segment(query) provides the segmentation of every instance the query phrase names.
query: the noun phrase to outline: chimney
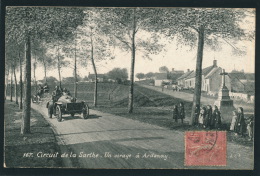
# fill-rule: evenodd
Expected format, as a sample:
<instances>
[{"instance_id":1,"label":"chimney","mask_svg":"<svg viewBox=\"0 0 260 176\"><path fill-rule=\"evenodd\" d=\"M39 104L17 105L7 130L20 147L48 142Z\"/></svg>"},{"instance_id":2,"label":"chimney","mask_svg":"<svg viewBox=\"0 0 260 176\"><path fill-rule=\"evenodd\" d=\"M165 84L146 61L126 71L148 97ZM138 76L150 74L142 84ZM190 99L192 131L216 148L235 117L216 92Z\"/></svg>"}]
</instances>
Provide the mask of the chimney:
<instances>
[{"instance_id":1,"label":"chimney","mask_svg":"<svg viewBox=\"0 0 260 176\"><path fill-rule=\"evenodd\" d=\"M217 67L217 60L213 60L213 66L216 67Z\"/></svg>"},{"instance_id":2,"label":"chimney","mask_svg":"<svg viewBox=\"0 0 260 176\"><path fill-rule=\"evenodd\" d=\"M187 69L187 72L190 72L190 69Z\"/></svg>"},{"instance_id":3,"label":"chimney","mask_svg":"<svg viewBox=\"0 0 260 176\"><path fill-rule=\"evenodd\" d=\"M172 72L174 72L174 68L172 68Z\"/></svg>"}]
</instances>

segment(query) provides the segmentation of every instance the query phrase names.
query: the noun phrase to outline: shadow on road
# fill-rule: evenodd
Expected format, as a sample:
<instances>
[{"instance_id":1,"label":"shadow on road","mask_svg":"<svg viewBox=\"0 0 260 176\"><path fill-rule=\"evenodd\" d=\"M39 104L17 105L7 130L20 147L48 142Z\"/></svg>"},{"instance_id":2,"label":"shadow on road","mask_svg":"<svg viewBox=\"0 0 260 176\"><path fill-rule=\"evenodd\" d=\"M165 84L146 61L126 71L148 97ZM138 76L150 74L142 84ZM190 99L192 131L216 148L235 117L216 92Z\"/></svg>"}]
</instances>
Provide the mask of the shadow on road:
<instances>
[{"instance_id":1,"label":"shadow on road","mask_svg":"<svg viewBox=\"0 0 260 176\"><path fill-rule=\"evenodd\" d=\"M100 117L103 117L95 114L92 114L88 116L88 119L96 119Z\"/></svg>"}]
</instances>

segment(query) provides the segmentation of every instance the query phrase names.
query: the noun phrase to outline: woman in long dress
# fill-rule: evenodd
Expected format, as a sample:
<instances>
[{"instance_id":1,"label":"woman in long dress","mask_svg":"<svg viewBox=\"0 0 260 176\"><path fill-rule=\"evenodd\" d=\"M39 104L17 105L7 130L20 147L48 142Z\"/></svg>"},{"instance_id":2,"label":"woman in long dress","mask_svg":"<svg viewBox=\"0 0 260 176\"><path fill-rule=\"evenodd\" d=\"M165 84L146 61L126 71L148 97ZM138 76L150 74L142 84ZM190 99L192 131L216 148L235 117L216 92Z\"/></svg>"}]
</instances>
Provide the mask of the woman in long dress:
<instances>
[{"instance_id":1,"label":"woman in long dress","mask_svg":"<svg viewBox=\"0 0 260 176\"><path fill-rule=\"evenodd\" d=\"M178 122L179 114L177 105L173 105L173 119L175 119L175 122Z\"/></svg>"},{"instance_id":2,"label":"woman in long dress","mask_svg":"<svg viewBox=\"0 0 260 176\"><path fill-rule=\"evenodd\" d=\"M235 129L235 125L237 120L238 114L237 116L237 111L233 111L233 115L230 127L230 131L234 131Z\"/></svg>"},{"instance_id":3,"label":"woman in long dress","mask_svg":"<svg viewBox=\"0 0 260 176\"><path fill-rule=\"evenodd\" d=\"M194 119L194 125L198 126L198 120L200 113L200 106L197 104L195 108Z\"/></svg>"},{"instance_id":4,"label":"woman in long dress","mask_svg":"<svg viewBox=\"0 0 260 176\"><path fill-rule=\"evenodd\" d=\"M203 127L203 125L206 113L206 108L204 107L202 108L201 108L199 117L198 121L199 125L199 127Z\"/></svg>"},{"instance_id":5,"label":"woman in long dress","mask_svg":"<svg viewBox=\"0 0 260 176\"><path fill-rule=\"evenodd\" d=\"M184 121L185 115L184 104L185 103L181 102L179 108L179 117L181 120L182 125L183 123L183 119Z\"/></svg>"},{"instance_id":6,"label":"woman in long dress","mask_svg":"<svg viewBox=\"0 0 260 176\"><path fill-rule=\"evenodd\" d=\"M245 122L243 109L244 108L240 107L238 109L238 116L237 120L235 124L235 131L236 133L242 135L240 136L244 136L244 134L246 130L246 124Z\"/></svg>"},{"instance_id":7,"label":"woman in long dress","mask_svg":"<svg viewBox=\"0 0 260 176\"><path fill-rule=\"evenodd\" d=\"M214 123L214 128L216 129L220 129L222 123L221 122L221 118L220 111L219 111L217 106L215 104L214 109L212 116Z\"/></svg>"},{"instance_id":8,"label":"woman in long dress","mask_svg":"<svg viewBox=\"0 0 260 176\"><path fill-rule=\"evenodd\" d=\"M206 128L210 127L210 123L212 118L212 107L209 105L207 105L207 109L206 114L204 121L204 128Z\"/></svg>"}]
</instances>

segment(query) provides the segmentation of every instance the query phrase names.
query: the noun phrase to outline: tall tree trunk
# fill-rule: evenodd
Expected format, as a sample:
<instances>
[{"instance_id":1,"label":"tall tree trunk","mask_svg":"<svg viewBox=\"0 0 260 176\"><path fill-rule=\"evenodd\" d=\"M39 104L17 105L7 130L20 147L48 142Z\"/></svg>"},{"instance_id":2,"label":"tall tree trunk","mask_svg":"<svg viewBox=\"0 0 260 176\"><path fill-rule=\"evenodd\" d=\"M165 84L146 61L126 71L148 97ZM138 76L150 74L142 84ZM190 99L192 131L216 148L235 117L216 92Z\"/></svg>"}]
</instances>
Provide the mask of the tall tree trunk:
<instances>
[{"instance_id":1,"label":"tall tree trunk","mask_svg":"<svg viewBox=\"0 0 260 176\"><path fill-rule=\"evenodd\" d=\"M59 84L61 89L61 77L60 64L59 51L59 43L58 45L58 58L57 56L58 61L57 66L58 64L58 69L59 79Z\"/></svg>"},{"instance_id":2,"label":"tall tree trunk","mask_svg":"<svg viewBox=\"0 0 260 176\"><path fill-rule=\"evenodd\" d=\"M76 52L77 42L75 38L75 52L74 67L74 96L77 97L77 67Z\"/></svg>"},{"instance_id":3,"label":"tall tree trunk","mask_svg":"<svg viewBox=\"0 0 260 176\"><path fill-rule=\"evenodd\" d=\"M133 25L132 38L131 55L131 62L130 79L129 95L128 112L131 113L133 112L133 102L134 86L134 75L135 59L135 41L136 27L136 23L135 10L134 8L133 15Z\"/></svg>"},{"instance_id":4,"label":"tall tree trunk","mask_svg":"<svg viewBox=\"0 0 260 176\"><path fill-rule=\"evenodd\" d=\"M91 60L95 76L95 80L94 93L94 100L93 104L95 108L97 104L97 73L95 64L94 60L93 51L94 53L93 49L93 45L92 34L92 30L91 33Z\"/></svg>"},{"instance_id":5,"label":"tall tree trunk","mask_svg":"<svg viewBox=\"0 0 260 176\"><path fill-rule=\"evenodd\" d=\"M36 75L35 70L36 72L36 64L37 62L35 48L34 50L34 54L35 60L33 65L34 67L33 66L34 78L34 83L35 89L35 93L37 93L37 86Z\"/></svg>"},{"instance_id":6,"label":"tall tree trunk","mask_svg":"<svg viewBox=\"0 0 260 176\"><path fill-rule=\"evenodd\" d=\"M13 99L13 68L11 65L11 76L10 74L11 78L11 83L10 86L11 84L10 89L10 100L12 103Z\"/></svg>"},{"instance_id":7,"label":"tall tree trunk","mask_svg":"<svg viewBox=\"0 0 260 176\"><path fill-rule=\"evenodd\" d=\"M58 43L58 68L59 75L60 89L61 87L61 80L60 67L60 48L59 47L60 47Z\"/></svg>"},{"instance_id":8,"label":"tall tree trunk","mask_svg":"<svg viewBox=\"0 0 260 176\"><path fill-rule=\"evenodd\" d=\"M198 32L198 47L197 52L196 69L195 86L194 94L193 99L193 103L191 117L190 125L193 125L195 120L195 117L194 119L196 105L200 105L201 94L201 90L202 72L202 66L203 56L204 38L204 27L202 26L200 26Z\"/></svg>"},{"instance_id":9,"label":"tall tree trunk","mask_svg":"<svg viewBox=\"0 0 260 176\"><path fill-rule=\"evenodd\" d=\"M22 102L23 98L23 89L22 74L22 59L20 55L20 50L19 53L19 59L20 71L19 69L20 73L20 96L19 109L22 109L23 107L23 100Z\"/></svg>"},{"instance_id":10,"label":"tall tree trunk","mask_svg":"<svg viewBox=\"0 0 260 176\"><path fill-rule=\"evenodd\" d=\"M15 102L18 106L18 90L17 81L15 69L15 66L13 66L14 68L13 67L14 73L13 71L15 83Z\"/></svg>"},{"instance_id":11,"label":"tall tree trunk","mask_svg":"<svg viewBox=\"0 0 260 176\"><path fill-rule=\"evenodd\" d=\"M8 69L6 77L6 81L5 94L5 101L6 99L8 87L9 75L10 70L8 66Z\"/></svg>"},{"instance_id":12,"label":"tall tree trunk","mask_svg":"<svg viewBox=\"0 0 260 176\"><path fill-rule=\"evenodd\" d=\"M45 80L45 83L47 83L47 74L46 63L45 58L43 62L44 66L44 72L45 76L44 74L45 78L44 76Z\"/></svg>"},{"instance_id":13,"label":"tall tree trunk","mask_svg":"<svg viewBox=\"0 0 260 176\"><path fill-rule=\"evenodd\" d=\"M25 134L30 133L30 121L31 103L31 50L30 35L26 34L28 35L26 40L25 49L25 73L24 86L25 84L24 91L25 93L23 111L21 128L21 134Z\"/></svg>"}]
</instances>

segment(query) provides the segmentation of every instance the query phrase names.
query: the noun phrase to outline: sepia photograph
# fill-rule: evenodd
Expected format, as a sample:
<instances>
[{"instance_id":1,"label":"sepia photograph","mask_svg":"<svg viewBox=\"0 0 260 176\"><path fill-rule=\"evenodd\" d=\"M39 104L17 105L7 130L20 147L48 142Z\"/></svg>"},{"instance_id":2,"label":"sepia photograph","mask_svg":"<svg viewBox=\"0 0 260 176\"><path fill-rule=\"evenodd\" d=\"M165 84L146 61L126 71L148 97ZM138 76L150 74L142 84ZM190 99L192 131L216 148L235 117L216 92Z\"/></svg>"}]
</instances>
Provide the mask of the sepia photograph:
<instances>
[{"instance_id":1,"label":"sepia photograph","mask_svg":"<svg viewBox=\"0 0 260 176\"><path fill-rule=\"evenodd\" d=\"M212 170L254 170L255 84L255 52L256 8L152 7L94 7L44 6L7 6L5 15L4 128L4 168L66 168L89 169L189 169Z\"/></svg>"}]
</instances>

